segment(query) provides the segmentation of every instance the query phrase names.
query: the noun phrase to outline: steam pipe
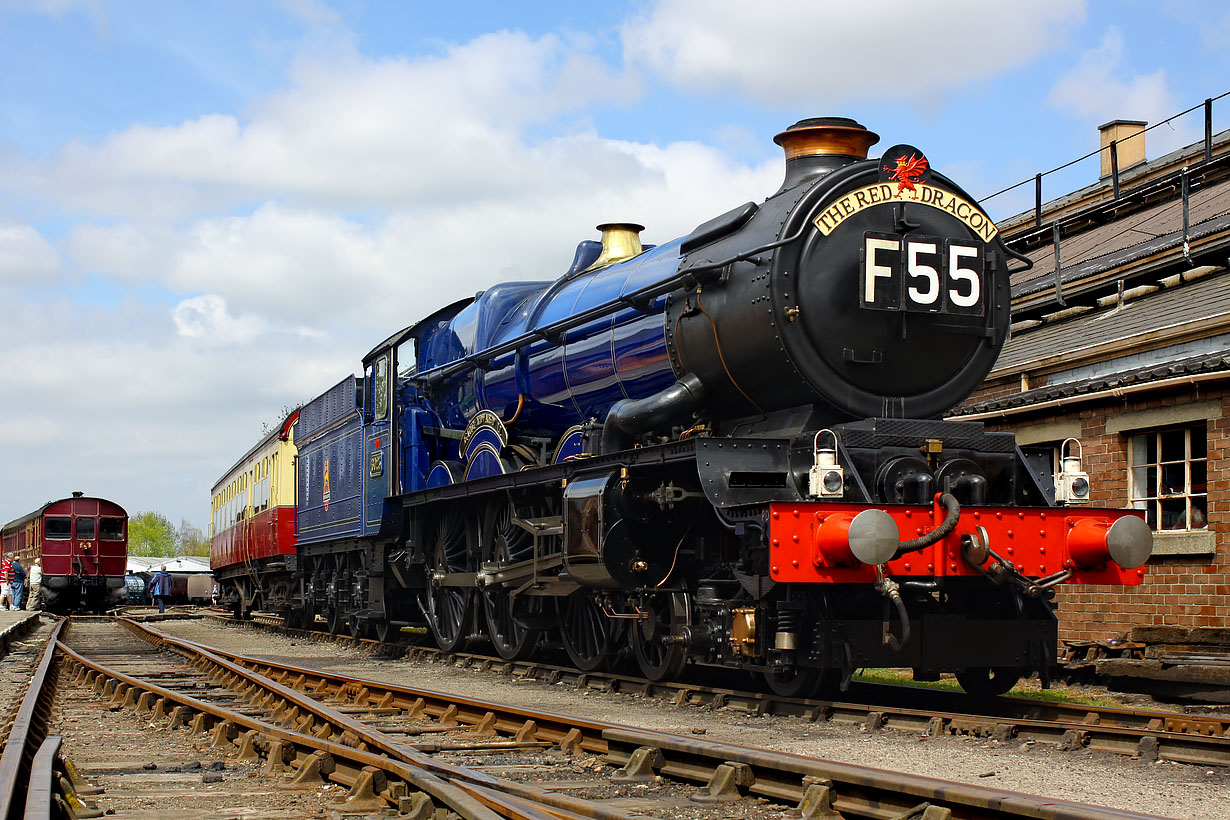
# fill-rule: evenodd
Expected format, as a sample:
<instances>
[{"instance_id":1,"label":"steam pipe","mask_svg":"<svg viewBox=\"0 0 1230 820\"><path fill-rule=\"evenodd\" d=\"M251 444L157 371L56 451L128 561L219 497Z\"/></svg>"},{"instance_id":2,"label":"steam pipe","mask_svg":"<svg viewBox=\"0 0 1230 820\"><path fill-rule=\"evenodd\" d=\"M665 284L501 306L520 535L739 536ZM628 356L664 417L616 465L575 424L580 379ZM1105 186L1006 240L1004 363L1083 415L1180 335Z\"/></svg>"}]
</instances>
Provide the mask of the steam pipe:
<instances>
[{"instance_id":1,"label":"steam pipe","mask_svg":"<svg viewBox=\"0 0 1230 820\"><path fill-rule=\"evenodd\" d=\"M654 395L641 399L623 399L614 403L609 409L604 423L599 452L604 454L631 448L633 438L637 435L662 426L696 409L704 397L705 392L704 385L694 373L687 373L678 379L674 384Z\"/></svg>"}]
</instances>

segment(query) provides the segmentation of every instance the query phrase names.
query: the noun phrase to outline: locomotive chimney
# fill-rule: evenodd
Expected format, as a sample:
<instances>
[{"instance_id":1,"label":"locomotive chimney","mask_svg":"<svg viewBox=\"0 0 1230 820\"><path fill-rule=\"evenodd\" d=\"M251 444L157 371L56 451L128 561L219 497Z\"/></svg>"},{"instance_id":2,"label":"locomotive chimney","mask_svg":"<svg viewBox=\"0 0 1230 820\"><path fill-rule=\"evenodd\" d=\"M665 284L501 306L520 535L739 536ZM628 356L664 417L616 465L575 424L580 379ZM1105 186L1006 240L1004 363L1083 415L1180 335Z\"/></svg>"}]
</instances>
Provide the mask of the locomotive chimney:
<instances>
[{"instance_id":1,"label":"locomotive chimney","mask_svg":"<svg viewBox=\"0 0 1230 820\"><path fill-rule=\"evenodd\" d=\"M84 492L82 491L73 491L72 493L72 497L75 498L80 498L84 496Z\"/></svg>"},{"instance_id":2,"label":"locomotive chimney","mask_svg":"<svg viewBox=\"0 0 1230 820\"><path fill-rule=\"evenodd\" d=\"M601 233L602 250L598 259L586 269L593 270L637 256L643 252L639 234L645 227L634 223L619 222L621 223L606 223L596 226Z\"/></svg>"},{"instance_id":3,"label":"locomotive chimney","mask_svg":"<svg viewBox=\"0 0 1230 820\"><path fill-rule=\"evenodd\" d=\"M841 117L824 117L801 120L774 137L774 142L783 147L786 158L786 175L781 190L786 190L856 160L866 160L870 147L879 141L879 136L852 119Z\"/></svg>"}]
</instances>

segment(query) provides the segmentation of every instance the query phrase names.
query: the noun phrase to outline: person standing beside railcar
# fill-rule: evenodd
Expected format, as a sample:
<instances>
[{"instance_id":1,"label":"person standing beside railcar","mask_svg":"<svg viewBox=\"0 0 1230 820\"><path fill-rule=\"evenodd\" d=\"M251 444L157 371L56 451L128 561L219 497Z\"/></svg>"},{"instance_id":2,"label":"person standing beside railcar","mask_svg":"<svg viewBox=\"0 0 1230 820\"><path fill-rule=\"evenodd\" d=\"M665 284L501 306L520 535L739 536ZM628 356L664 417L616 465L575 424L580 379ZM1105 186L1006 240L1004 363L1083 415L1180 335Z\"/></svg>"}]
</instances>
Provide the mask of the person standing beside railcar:
<instances>
[{"instance_id":1,"label":"person standing beside railcar","mask_svg":"<svg viewBox=\"0 0 1230 820\"><path fill-rule=\"evenodd\" d=\"M12 608L11 588L12 574L12 562L8 559L2 559L0 562L0 605L6 611Z\"/></svg>"},{"instance_id":2,"label":"person standing beside railcar","mask_svg":"<svg viewBox=\"0 0 1230 820\"><path fill-rule=\"evenodd\" d=\"M172 581L171 575L166 571L166 567L164 564L153 576L150 583L150 594L152 599L156 600L160 613L165 613L165 599L171 595Z\"/></svg>"},{"instance_id":3,"label":"person standing beside railcar","mask_svg":"<svg viewBox=\"0 0 1230 820\"><path fill-rule=\"evenodd\" d=\"M41 559L36 557L33 562L28 575L29 587L29 593L27 605L30 610L37 610L41 609L42 601L41 578L42 578Z\"/></svg>"},{"instance_id":4,"label":"person standing beside railcar","mask_svg":"<svg viewBox=\"0 0 1230 820\"><path fill-rule=\"evenodd\" d=\"M26 579L26 572L18 560L15 557L12 561L11 578L10 586L11 592L12 608L16 610L23 609L23 605Z\"/></svg>"}]
</instances>

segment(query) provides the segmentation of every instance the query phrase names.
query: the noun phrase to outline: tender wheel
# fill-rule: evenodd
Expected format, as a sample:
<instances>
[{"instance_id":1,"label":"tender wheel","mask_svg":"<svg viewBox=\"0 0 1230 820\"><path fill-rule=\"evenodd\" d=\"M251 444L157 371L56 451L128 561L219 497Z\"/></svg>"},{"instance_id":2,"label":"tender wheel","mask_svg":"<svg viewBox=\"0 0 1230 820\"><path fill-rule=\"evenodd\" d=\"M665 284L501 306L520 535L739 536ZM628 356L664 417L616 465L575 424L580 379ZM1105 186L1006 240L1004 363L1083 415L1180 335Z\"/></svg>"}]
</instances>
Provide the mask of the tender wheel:
<instances>
[{"instance_id":1,"label":"tender wheel","mask_svg":"<svg viewBox=\"0 0 1230 820\"><path fill-rule=\"evenodd\" d=\"M382 643L389 643L398 633L391 624L386 620L378 620L373 623L372 628L372 634L375 639Z\"/></svg>"},{"instance_id":2,"label":"tender wheel","mask_svg":"<svg viewBox=\"0 0 1230 820\"><path fill-rule=\"evenodd\" d=\"M443 586L433 581L425 604L424 612L437 645L445 652L454 651L464 644L468 637L473 605L473 588ZM470 558L470 543L472 539L467 531L467 520L460 506L451 505L442 513L435 525L432 570L436 573L472 572Z\"/></svg>"},{"instance_id":3,"label":"tender wheel","mask_svg":"<svg viewBox=\"0 0 1230 820\"><path fill-rule=\"evenodd\" d=\"M283 612L284 625L289 629L302 630L307 628L306 614L302 608L291 608Z\"/></svg>"},{"instance_id":4,"label":"tender wheel","mask_svg":"<svg viewBox=\"0 0 1230 820\"><path fill-rule=\"evenodd\" d=\"M333 606L328 610L327 619L329 632L336 635L348 634L348 619L344 610L339 606Z\"/></svg>"},{"instance_id":5,"label":"tender wheel","mask_svg":"<svg viewBox=\"0 0 1230 820\"><path fill-rule=\"evenodd\" d=\"M561 638L565 649L573 664L583 672L603 671L610 666L615 654L615 642L614 627L611 621L589 594L583 590L561 599L559 609Z\"/></svg>"},{"instance_id":6,"label":"tender wheel","mask_svg":"<svg viewBox=\"0 0 1230 820\"><path fill-rule=\"evenodd\" d=\"M530 656L542 632L526 626L526 616L535 616L534 608L542 609L541 599L532 599L525 596L511 597L507 589L500 587L491 587L482 591L483 611L488 635L498 654L506 660L520 660ZM485 517L482 540L487 561L500 569L533 558L533 536L512 521L517 513L509 500L493 503Z\"/></svg>"},{"instance_id":7,"label":"tender wheel","mask_svg":"<svg viewBox=\"0 0 1230 820\"><path fill-rule=\"evenodd\" d=\"M786 674L774 671L767 671L763 673L764 679L770 690L779 697L794 698L810 698L826 685L827 681L824 670L805 668Z\"/></svg>"},{"instance_id":8,"label":"tender wheel","mask_svg":"<svg viewBox=\"0 0 1230 820\"><path fill-rule=\"evenodd\" d=\"M650 618L635 622L629 631L629 638L635 658L643 675L653 681L673 680L680 675L686 664L687 656L682 646L664 641L672 634L672 626L685 623L689 606L686 593L652 595L643 606Z\"/></svg>"},{"instance_id":9,"label":"tender wheel","mask_svg":"<svg viewBox=\"0 0 1230 820\"><path fill-rule=\"evenodd\" d=\"M957 681L968 694L981 697L992 697L1002 695L1011 690L1021 678L1021 670L1015 667L970 667L965 670L956 672Z\"/></svg>"}]
</instances>

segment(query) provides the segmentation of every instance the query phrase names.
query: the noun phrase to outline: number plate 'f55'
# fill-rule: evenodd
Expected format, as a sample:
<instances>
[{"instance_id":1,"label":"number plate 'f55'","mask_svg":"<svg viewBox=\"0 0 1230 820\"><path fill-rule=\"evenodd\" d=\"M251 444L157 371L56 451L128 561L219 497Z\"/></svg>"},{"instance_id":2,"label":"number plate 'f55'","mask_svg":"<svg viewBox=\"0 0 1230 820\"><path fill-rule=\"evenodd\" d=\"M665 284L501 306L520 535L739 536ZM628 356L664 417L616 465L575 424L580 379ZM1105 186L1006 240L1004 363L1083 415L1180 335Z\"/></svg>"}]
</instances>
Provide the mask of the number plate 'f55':
<instances>
[{"instance_id":1,"label":"number plate 'f55'","mask_svg":"<svg viewBox=\"0 0 1230 820\"><path fill-rule=\"evenodd\" d=\"M860 306L867 309L977 316L984 315L984 268L985 248L982 243L929 236L868 232L864 234L863 261L860 272Z\"/></svg>"}]
</instances>

